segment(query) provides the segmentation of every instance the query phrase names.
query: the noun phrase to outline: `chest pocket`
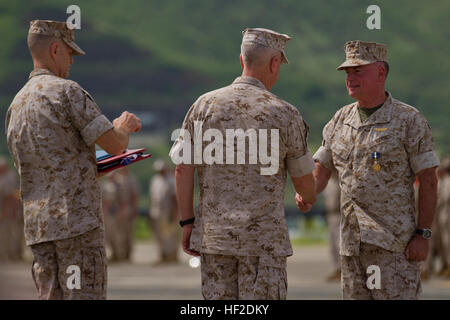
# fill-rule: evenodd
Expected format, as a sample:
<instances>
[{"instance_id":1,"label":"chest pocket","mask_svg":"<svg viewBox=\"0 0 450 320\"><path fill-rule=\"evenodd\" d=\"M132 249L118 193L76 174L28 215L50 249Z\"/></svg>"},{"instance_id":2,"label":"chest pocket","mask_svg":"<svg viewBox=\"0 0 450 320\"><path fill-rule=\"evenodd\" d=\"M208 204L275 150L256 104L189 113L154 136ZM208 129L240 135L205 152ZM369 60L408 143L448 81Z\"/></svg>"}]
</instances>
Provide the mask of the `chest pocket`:
<instances>
[{"instance_id":1,"label":"chest pocket","mask_svg":"<svg viewBox=\"0 0 450 320\"><path fill-rule=\"evenodd\" d=\"M346 144L339 140L337 140L332 143L331 147L333 154L333 159L336 164L342 163L346 163L349 161L350 155L354 147L353 144Z\"/></svg>"},{"instance_id":2,"label":"chest pocket","mask_svg":"<svg viewBox=\"0 0 450 320\"><path fill-rule=\"evenodd\" d=\"M391 134L388 130L384 132L374 132L371 138L368 143L368 147L370 152L379 152L382 157L391 156L397 153L403 149L401 144L399 143L398 139Z\"/></svg>"},{"instance_id":3,"label":"chest pocket","mask_svg":"<svg viewBox=\"0 0 450 320\"><path fill-rule=\"evenodd\" d=\"M372 166L375 162L370 155L375 152L379 153L379 158L375 161L380 165L380 169L377 173L380 177L384 177L387 180L391 180L392 178L400 176L404 174L405 167L408 163L405 149L399 138L389 135L381 135L373 139L369 146L369 150L368 150L371 163Z\"/></svg>"}]
</instances>

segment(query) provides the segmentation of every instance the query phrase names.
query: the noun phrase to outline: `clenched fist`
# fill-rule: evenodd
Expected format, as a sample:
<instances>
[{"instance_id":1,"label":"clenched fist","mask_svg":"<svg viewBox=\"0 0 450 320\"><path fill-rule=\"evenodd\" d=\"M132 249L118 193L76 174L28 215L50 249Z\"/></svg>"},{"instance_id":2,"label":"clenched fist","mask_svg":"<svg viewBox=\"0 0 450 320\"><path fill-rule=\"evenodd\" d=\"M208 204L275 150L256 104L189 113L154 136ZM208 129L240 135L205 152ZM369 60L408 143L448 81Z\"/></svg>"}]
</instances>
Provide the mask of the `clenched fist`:
<instances>
[{"instance_id":1,"label":"clenched fist","mask_svg":"<svg viewBox=\"0 0 450 320\"><path fill-rule=\"evenodd\" d=\"M141 122L139 118L135 115L132 113L126 111L121 114L121 116L113 120L113 126L119 128L123 129L129 134L133 132L138 132L141 128Z\"/></svg>"}]
</instances>

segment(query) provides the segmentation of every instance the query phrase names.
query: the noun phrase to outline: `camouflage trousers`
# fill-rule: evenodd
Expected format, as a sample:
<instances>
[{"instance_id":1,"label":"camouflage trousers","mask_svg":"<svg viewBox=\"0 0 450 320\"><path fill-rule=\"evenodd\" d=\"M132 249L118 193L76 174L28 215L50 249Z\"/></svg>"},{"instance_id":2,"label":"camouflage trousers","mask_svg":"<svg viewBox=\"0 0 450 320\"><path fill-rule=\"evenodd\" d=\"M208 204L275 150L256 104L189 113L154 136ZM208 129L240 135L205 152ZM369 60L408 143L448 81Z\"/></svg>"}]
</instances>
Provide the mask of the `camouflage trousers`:
<instances>
[{"instance_id":1,"label":"camouflage trousers","mask_svg":"<svg viewBox=\"0 0 450 320\"><path fill-rule=\"evenodd\" d=\"M403 300L418 299L422 291L421 286L420 274L421 262L411 261L407 260L404 253L391 252L380 247L365 243L361 243L359 256L341 256L341 282L344 299L349 299L368 300L372 299L379 300ZM380 284L379 289L375 288L369 289L367 281L374 273L369 266L379 266Z\"/></svg>"},{"instance_id":2,"label":"camouflage trousers","mask_svg":"<svg viewBox=\"0 0 450 320\"><path fill-rule=\"evenodd\" d=\"M30 246L34 259L32 266L32 276L38 291L38 298L42 300L58 299L71 300L83 300L106 299L107 277L107 265L105 247L104 229L97 228L79 236L67 239L45 242ZM79 276L78 287L76 277Z\"/></svg>"},{"instance_id":3,"label":"camouflage trousers","mask_svg":"<svg viewBox=\"0 0 450 320\"><path fill-rule=\"evenodd\" d=\"M246 256L239 256L208 254L201 254L201 261L202 295L207 300L285 300L287 293L287 286L286 257L268 257Z\"/></svg>"}]
</instances>

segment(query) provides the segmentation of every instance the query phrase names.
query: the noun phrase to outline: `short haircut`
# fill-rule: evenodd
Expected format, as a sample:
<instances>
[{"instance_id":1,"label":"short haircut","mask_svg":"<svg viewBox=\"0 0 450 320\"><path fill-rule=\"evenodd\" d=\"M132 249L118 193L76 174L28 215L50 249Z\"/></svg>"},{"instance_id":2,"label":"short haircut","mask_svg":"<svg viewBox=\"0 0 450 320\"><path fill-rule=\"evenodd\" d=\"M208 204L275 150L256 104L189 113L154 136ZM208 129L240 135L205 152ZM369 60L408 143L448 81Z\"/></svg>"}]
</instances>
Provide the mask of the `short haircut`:
<instances>
[{"instance_id":1,"label":"short haircut","mask_svg":"<svg viewBox=\"0 0 450 320\"><path fill-rule=\"evenodd\" d=\"M241 52L244 64L244 65L248 67L261 65L268 62L273 56L280 52L272 48L266 47L259 44L251 43L243 43L241 46Z\"/></svg>"},{"instance_id":2,"label":"short haircut","mask_svg":"<svg viewBox=\"0 0 450 320\"><path fill-rule=\"evenodd\" d=\"M27 41L30 52L33 58L39 55L42 51L46 49L54 42L60 40L57 38L45 35L30 33L28 36Z\"/></svg>"}]
</instances>

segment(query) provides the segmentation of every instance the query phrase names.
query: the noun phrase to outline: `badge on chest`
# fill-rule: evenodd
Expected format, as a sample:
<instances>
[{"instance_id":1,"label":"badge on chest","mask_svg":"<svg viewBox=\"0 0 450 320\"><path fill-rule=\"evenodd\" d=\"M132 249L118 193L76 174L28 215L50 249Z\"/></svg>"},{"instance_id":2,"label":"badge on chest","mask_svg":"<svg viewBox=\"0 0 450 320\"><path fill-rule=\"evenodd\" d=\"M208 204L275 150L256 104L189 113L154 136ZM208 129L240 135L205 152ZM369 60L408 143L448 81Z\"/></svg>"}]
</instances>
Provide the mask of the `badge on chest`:
<instances>
[{"instance_id":1,"label":"badge on chest","mask_svg":"<svg viewBox=\"0 0 450 320\"><path fill-rule=\"evenodd\" d=\"M372 152L371 154L371 158L374 160L373 165L372 167L375 172L377 172L381 170L381 167L379 163L378 164L378 160L380 157L380 153L378 152Z\"/></svg>"}]
</instances>

